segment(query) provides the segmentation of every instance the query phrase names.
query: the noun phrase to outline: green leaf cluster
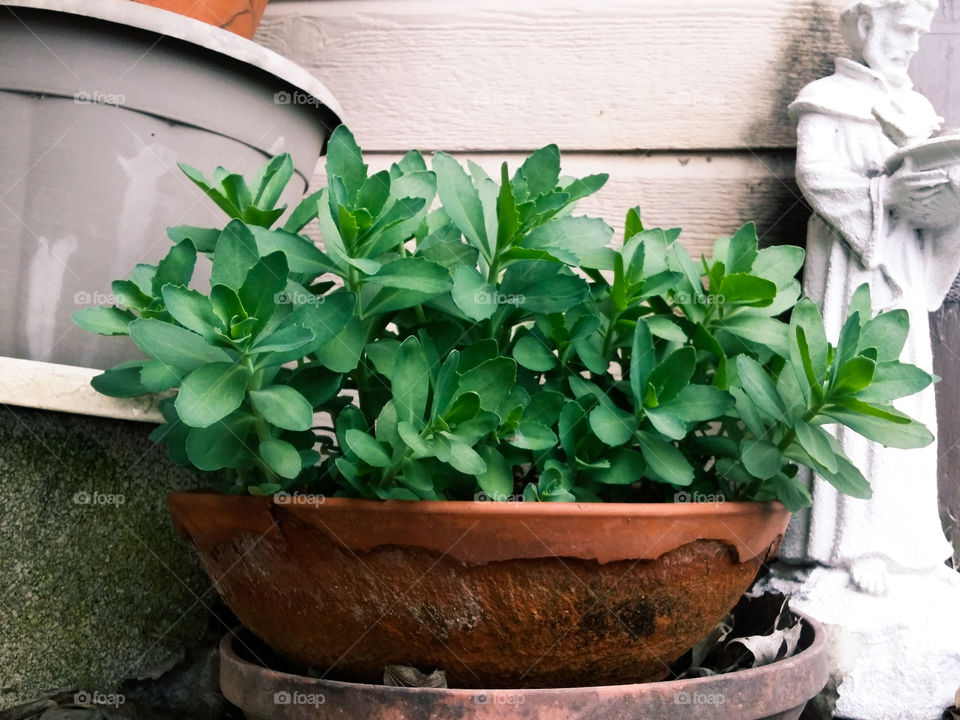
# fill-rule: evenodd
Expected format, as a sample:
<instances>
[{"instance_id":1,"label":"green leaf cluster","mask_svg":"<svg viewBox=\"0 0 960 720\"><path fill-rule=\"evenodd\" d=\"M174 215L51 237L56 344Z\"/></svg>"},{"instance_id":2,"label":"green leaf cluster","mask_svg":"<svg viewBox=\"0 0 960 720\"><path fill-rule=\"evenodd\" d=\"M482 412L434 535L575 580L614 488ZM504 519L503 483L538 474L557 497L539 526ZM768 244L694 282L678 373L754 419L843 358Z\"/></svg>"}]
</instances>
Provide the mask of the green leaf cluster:
<instances>
[{"instance_id":1,"label":"green leaf cluster","mask_svg":"<svg viewBox=\"0 0 960 720\"><path fill-rule=\"evenodd\" d=\"M160 402L167 422L153 433L177 462L214 472L224 491L264 494L292 488L357 497L406 500L513 499L532 501L656 501L694 492L736 500L779 500L794 510L811 501L798 466L810 467L846 494L868 497L869 485L824 426L838 423L887 446L918 447L933 440L925 427L894 409L892 401L924 389L934 378L898 360L909 326L904 310L873 314L867 287L859 289L836 346L829 344L817 307L799 294L803 250L791 246L760 248L753 224L717 241L709 258L692 259L678 241L679 230L645 229L638 207L629 210L620 243L604 220L574 214L575 203L602 188L607 176L563 177L557 146L542 147L512 173L504 163L495 179L478 166L438 152L429 162L414 150L387 169L371 173L351 132L342 125L331 135L326 160L327 185L290 210L277 204L293 172L288 155L269 160L251 183L218 167L211 181L185 165L182 171L229 216L223 229L170 227L172 249L157 265L140 265L112 287L122 306L81 310L74 319L83 328L106 335L129 334L148 359L124 363L93 379L98 391L119 397L176 390ZM191 287L198 254L210 260L196 287Z\"/></svg>"}]
</instances>

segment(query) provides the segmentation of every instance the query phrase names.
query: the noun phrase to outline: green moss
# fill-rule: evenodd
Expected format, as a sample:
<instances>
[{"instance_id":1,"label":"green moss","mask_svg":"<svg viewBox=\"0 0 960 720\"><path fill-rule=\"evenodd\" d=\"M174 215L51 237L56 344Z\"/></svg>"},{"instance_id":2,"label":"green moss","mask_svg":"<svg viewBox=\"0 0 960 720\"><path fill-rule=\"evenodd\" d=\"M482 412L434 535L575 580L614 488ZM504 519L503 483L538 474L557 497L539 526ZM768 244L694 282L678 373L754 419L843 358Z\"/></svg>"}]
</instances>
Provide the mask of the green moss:
<instances>
[{"instance_id":1,"label":"green moss","mask_svg":"<svg viewBox=\"0 0 960 720\"><path fill-rule=\"evenodd\" d=\"M191 549L176 536L165 505L167 492L199 485L198 479L166 458L165 451L148 441L150 425L0 406L0 584L4 588L0 608L0 710L48 691L63 688L107 691L124 678L142 676L175 660L188 645L202 635L212 593Z\"/></svg>"}]
</instances>

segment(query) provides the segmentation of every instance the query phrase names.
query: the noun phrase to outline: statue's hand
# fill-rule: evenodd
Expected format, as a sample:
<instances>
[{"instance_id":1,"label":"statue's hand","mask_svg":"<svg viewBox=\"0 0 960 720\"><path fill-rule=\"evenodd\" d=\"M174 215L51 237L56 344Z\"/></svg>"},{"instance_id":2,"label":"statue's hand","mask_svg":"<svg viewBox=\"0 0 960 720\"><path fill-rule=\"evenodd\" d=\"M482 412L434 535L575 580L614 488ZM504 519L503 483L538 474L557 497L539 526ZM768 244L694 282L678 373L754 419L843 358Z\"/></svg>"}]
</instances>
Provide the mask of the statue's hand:
<instances>
[{"instance_id":1,"label":"statue's hand","mask_svg":"<svg viewBox=\"0 0 960 720\"><path fill-rule=\"evenodd\" d=\"M952 224L960 218L960 190L951 180L950 174L945 170L913 171L901 169L886 179L883 190L885 204L897 208L901 216L917 228L938 229Z\"/></svg>"}]
</instances>

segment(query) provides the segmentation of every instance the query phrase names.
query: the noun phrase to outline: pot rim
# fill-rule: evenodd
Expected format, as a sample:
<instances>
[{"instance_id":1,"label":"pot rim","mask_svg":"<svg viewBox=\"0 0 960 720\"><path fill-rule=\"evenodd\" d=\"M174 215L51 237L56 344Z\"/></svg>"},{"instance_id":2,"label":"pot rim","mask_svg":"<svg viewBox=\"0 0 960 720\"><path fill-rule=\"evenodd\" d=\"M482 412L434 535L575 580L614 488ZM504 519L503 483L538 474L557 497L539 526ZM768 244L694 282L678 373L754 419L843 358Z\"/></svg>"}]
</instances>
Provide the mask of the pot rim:
<instances>
[{"instance_id":1,"label":"pot rim","mask_svg":"<svg viewBox=\"0 0 960 720\"><path fill-rule=\"evenodd\" d=\"M739 516L746 513L765 514L787 510L780 501L760 501L670 502L619 503L543 502L463 500L385 500L327 496L314 494L288 495L289 500L282 499L283 492L269 496L233 495L208 489L178 491L168 494L172 498L195 498L199 496L238 499L260 505L270 505L282 508L302 508L320 510L324 508L347 508L371 513L413 515L421 514L472 515L479 513L486 515L512 517L518 514L546 517L572 515L602 517L628 516L632 517L693 516Z\"/></svg>"},{"instance_id":2,"label":"pot rim","mask_svg":"<svg viewBox=\"0 0 960 720\"><path fill-rule=\"evenodd\" d=\"M319 101L318 109L329 111L338 123L343 113L339 103L327 87L311 73L287 58L259 44L234 33L183 15L151 6L126 0L0 0L0 7L22 8L78 15L102 21L126 25L183 41L226 56L274 75L298 89L310 94Z\"/></svg>"},{"instance_id":3,"label":"pot rim","mask_svg":"<svg viewBox=\"0 0 960 720\"><path fill-rule=\"evenodd\" d=\"M387 501L300 495L309 502L277 502L277 496L264 497L220 494L207 491L171 492L167 503L180 534L205 551L242 533L264 535L292 521L301 523L325 534L350 553L367 552L385 546L417 548L441 554L469 565L530 558L565 557L601 562L654 560L671 551L697 540L715 540L729 545L741 563L774 556L791 515L780 502L680 503L548 503L453 501Z\"/></svg>"},{"instance_id":4,"label":"pot rim","mask_svg":"<svg viewBox=\"0 0 960 720\"><path fill-rule=\"evenodd\" d=\"M820 623L809 616L794 610L793 614L814 634L811 644L791 657L766 665L708 677L631 684L554 688L514 689L480 688L422 688L394 687L306 677L282 671L274 671L240 657L233 646L238 636L233 629L223 637L219 646L221 665L221 686L228 684L223 680L230 674L235 685L240 678L269 673L273 676L273 687L285 682L290 689L302 690L308 687L342 693L348 692L375 693L400 700L424 695L467 703L473 702L477 692L523 694L527 706L556 707L557 701L611 700L634 693L646 698L660 698L662 702L674 704L678 693L696 693L711 689L727 689L750 680L779 684L784 689L779 697L783 708L797 707L812 697L826 684L828 678L826 633ZM727 701L744 701L743 712L760 711L745 697L735 698L731 692ZM760 717L741 713L737 716L743 720ZM784 677L794 678L792 683L776 683ZM227 696L232 703L240 698Z\"/></svg>"}]
</instances>

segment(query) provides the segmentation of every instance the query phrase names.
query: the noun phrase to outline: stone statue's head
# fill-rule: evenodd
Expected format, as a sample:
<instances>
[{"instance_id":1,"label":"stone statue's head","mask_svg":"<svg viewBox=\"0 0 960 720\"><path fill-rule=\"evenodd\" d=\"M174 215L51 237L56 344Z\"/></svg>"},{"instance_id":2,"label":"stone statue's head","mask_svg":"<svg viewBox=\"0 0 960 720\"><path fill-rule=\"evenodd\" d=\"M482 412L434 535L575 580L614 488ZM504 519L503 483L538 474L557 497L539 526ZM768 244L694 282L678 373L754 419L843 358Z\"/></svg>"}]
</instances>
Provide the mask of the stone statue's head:
<instances>
[{"instance_id":1,"label":"stone statue's head","mask_svg":"<svg viewBox=\"0 0 960 720\"><path fill-rule=\"evenodd\" d=\"M842 27L844 38L858 60L864 63L894 85L910 84L907 72L911 60L918 48L919 38L929 30L935 12L938 6L938 0L863 0L847 8L842 15Z\"/></svg>"}]
</instances>

